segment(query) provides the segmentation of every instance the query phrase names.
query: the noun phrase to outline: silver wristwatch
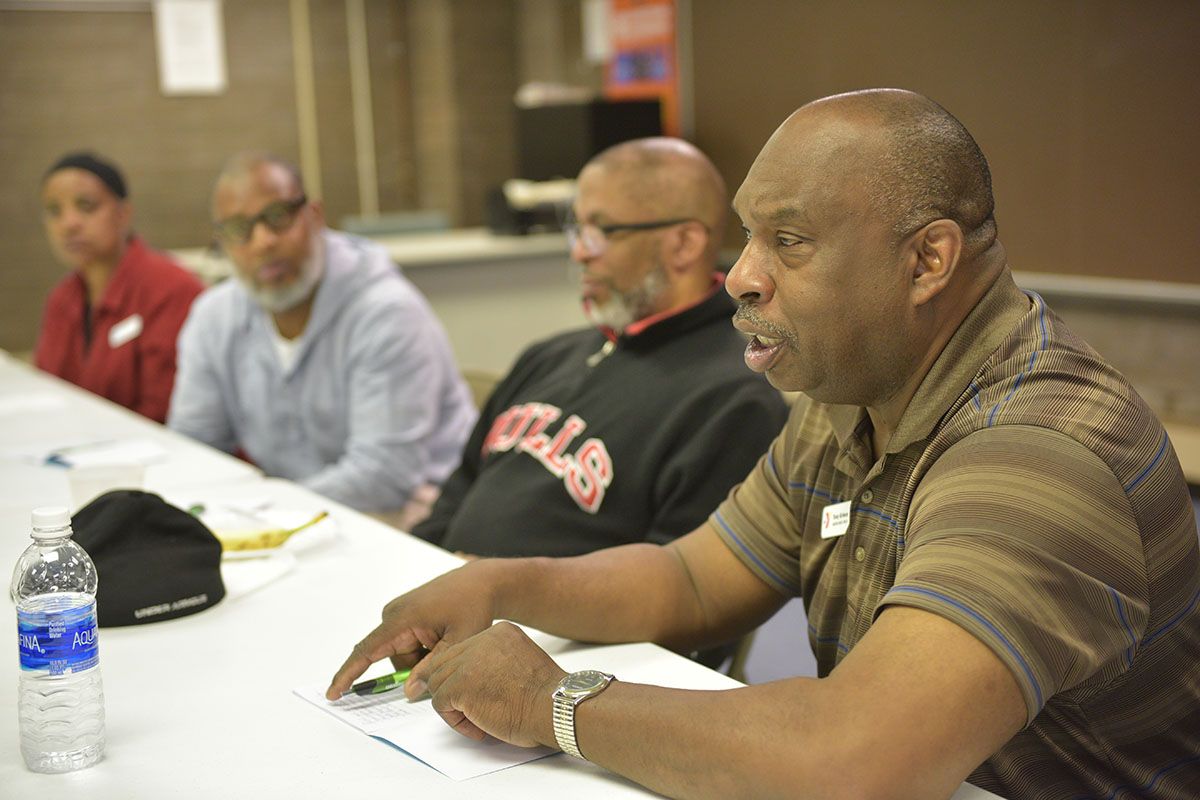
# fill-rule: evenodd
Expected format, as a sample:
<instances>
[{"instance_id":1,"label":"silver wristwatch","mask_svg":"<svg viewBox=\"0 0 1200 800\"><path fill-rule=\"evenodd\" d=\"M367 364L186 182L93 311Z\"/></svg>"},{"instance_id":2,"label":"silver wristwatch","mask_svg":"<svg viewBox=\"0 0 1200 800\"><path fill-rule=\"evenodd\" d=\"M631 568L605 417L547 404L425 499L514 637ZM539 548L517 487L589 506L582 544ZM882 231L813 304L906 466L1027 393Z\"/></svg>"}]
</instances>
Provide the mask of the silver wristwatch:
<instances>
[{"instance_id":1,"label":"silver wristwatch","mask_svg":"<svg viewBox=\"0 0 1200 800\"><path fill-rule=\"evenodd\" d=\"M577 758L585 759L578 747L575 726L575 709L582 702L600 693L615 679L613 675L595 670L584 670L568 674L559 684L553 694L553 727L558 746L565 752Z\"/></svg>"}]
</instances>

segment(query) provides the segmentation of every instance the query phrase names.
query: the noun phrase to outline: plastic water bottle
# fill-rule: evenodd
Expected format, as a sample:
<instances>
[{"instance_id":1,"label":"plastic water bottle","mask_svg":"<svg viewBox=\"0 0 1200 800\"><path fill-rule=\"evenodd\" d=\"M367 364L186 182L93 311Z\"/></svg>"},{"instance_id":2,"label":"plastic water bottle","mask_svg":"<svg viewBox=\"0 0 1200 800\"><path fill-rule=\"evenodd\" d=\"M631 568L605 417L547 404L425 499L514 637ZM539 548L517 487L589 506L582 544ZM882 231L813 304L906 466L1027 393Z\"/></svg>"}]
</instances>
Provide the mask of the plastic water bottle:
<instances>
[{"instance_id":1,"label":"plastic water bottle","mask_svg":"<svg viewBox=\"0 0 1200 800\"><path fill-rule=\"evenodd\" d=\"M57 773L89 767L101 758L105 744L103 691L99 666L96 609L97 570L88 553L73 541L69 512L64 508L39 508L32 512L32 543L21 556L15 568L10 593L17 608L20 669L18 705L21 751L28 768L36 772Z\"/></svg>"}]
</instances>

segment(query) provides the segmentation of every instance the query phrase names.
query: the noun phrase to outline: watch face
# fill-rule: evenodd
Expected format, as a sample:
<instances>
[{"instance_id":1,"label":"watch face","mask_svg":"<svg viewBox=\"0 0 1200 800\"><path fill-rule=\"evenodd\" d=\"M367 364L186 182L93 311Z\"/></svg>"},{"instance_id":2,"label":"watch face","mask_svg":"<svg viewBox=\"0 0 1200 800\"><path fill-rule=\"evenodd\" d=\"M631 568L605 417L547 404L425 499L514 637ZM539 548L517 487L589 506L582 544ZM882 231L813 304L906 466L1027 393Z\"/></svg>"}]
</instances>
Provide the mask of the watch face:
<instances>
[{"instance_id":1,"label":"watch face","mask_svg":"<svg viewBox=\"0 0 1200 800\"><path fill-rule=\"evenodd\" d=\"M607 674L596 670L584 670L567 675L562 684L562 691L573 694L591 691L607 684L611 677Z\"/></svg>"}]
</instances>

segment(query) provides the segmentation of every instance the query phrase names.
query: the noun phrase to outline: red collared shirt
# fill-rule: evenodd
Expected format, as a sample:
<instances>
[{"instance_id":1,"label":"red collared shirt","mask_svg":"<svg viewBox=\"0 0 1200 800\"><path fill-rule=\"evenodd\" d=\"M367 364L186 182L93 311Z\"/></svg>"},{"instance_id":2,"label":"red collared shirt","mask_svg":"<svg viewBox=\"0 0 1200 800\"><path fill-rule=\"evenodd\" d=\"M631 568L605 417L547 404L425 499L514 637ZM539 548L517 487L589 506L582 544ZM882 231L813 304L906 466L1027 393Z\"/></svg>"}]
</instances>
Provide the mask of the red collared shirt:
<instances>
[{"instance_id":1,"label":"red collared shirt","mask_svg":"<svg viewBox=\"0 0 1200 800\"><path fill-rule=\"evenodd\" d=\"M194 298L205 288L199 279L165 255L147 247L139 237L131 237L123 257L98 304L90 310L90 344L85 329L86 286L78 272L71 273L54 287L47 301L35 353L35 364L40 368L157 421L164 422L174 380L176 338Z\"/></svg>"}]
</instances>

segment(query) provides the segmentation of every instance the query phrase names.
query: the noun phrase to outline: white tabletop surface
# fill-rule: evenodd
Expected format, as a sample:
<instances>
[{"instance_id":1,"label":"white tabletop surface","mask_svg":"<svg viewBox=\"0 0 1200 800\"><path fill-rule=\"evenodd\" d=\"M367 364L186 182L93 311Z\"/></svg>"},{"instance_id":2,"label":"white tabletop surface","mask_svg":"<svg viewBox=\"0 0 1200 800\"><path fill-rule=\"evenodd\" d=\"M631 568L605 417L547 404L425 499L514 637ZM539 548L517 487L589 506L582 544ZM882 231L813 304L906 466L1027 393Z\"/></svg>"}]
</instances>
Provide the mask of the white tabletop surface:
<instances>
[{"instance_id":1,"label":"white tabletop surface","mask_svg":"<svg viewBox=\"0 0 1200 800\"><path fill-rule=\"evenodd\" d=\"M152 440L166 452L163 459L145 467L144 487L156 491L177 487L256 479L262 475L256 467L175 433L135 413L41 371L0 350L0 548L6 539L5 531L26 529L31 508L41 505L71 505L66 468L20 463L9 454L13 449L27 447L33 449L91 441Z\"/></svg>"},{"instance_id":2,"label":"white tabletop surface","mask_svg":"<svg viewBox=\"0 0 1200 800\"><path fill-rule=\"evenodd\" d=\"M291 570L271 582L190 617L142 626L101 629L100 641L107 719L106 758L93 768L65 776L37 775L22 768L16 725L16 654L0 660L0 795L31 798L175 798L364 797L395 790L437 798L646 797L652 793L602 769L559 755L458 783L404 754L351 728L291 694L294 688L327 681L355 641L374 625L384 602L459 563L452 555L284 481L271 480L166 494L177 502L270 499L279 507L331 511L339 532L313 548L296 550ZM719 690L739 685L730 679L648 643L590 649L552 636L538 638L555 658L572 660L568 667L592 666L628 676L649 668L669 667L676 686ZM0 641L12 641L15 625L12 613L0 616ZM965 784L955 796L956 800L979 800L993 796Z\"/></svg>"},{"instance_id":3,"label":"white tabletop surface","mask_svg":"<svg viewBox=\"0 0 1200 800\"><path fill-rule=\"evenodd\" d=\"M93 768L65 775L39 775L25 769L19 751L17 709L18 660L15 650L0 655L0 797L75 800L117 798L326 798L413 795L441 798L611 798L652 796L646 790L618 776L561 754L462 782L453 781L402 752L365 735L292 694L294 688L327 682L354 643L377 623L382 606L394 596L458 565L456 557L287 481L263 478L246 465L176 436L164 428L33 371L0 353L0 402L21 392L52 392L66 401L56 412L0 415L0 442L29 441L55 433L85 433L94 426L107 426L114 433L154 438L169 454L152 487L177 504L270 502L276 509L330 513L334 529L307 543L297 535L281 558L224 564L228 596L212 608L182 619L100 631L100 658L105 691L107 747L104 759ZM648 643L594 648L539 634L539 641L568 668L596 667L634 678L648 669L671 674L671 685L699 689L736 688L733 680ZM28 508L60 491L53 468L0 468L0 557L4 576L28 541ZM15 640L15 612L0 613L0 642ZM980 800L995 796L964 783L954 800Z\"/></svg>"}]
</instances>

